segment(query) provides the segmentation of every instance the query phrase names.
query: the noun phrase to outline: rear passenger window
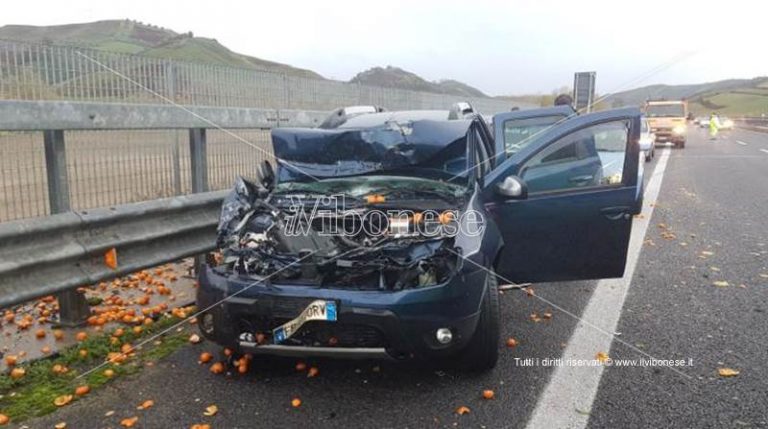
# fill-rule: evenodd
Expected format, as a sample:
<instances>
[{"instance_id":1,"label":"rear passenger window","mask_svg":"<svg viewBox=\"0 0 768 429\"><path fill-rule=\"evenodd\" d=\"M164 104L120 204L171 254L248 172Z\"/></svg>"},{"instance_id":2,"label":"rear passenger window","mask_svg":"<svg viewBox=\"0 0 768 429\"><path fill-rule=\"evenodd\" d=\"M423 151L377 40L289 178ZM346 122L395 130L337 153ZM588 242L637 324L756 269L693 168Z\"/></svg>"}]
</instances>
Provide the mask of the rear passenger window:
<instances>
[{"instance_id":1,"label":"rear passenger window","mask_svg":"<svg viewBox=\"0 0 768 429\"><path fill-rule=\"evenodd\" d=\"M629 121L616 121L592 126L579 130L557 140L527 161L521 170L521 177L527 182L529 193L566 190L587 187L619 185L623 179L623 169L626 149L629 136Z\"/></svg>"}]
</instances>

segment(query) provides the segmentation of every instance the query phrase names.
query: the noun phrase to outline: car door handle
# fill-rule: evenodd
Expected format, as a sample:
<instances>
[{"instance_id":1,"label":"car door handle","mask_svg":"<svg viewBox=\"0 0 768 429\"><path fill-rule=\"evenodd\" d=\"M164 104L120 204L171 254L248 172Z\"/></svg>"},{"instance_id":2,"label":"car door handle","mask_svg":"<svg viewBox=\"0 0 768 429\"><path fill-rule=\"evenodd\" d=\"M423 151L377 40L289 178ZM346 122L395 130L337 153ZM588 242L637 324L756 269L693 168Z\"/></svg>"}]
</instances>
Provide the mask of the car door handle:
<instances>
[{"instance_id":1,"label":"car door handle","mask_svg":"<svg viewBox=\"0 0 768 429\"><path fill-rule=\"evenodd\" d=\"M583 175L579 176L570 177L569 182L574 183L580 183L587 182L593 180L593 176L591 175Z\"/></svg>"},{"instance_id":2,"label":"car door handle","mask_svg":"<svg viewBox=\"0 0 768 429\"><path fill-rule=\"evenodd\" d=\"M629 219L631 216L630 212L631 208L627 206L617 206L615 207L609 207L601 209L600 211L606 218L610 220Z\"/></svg>"}]
</instances>

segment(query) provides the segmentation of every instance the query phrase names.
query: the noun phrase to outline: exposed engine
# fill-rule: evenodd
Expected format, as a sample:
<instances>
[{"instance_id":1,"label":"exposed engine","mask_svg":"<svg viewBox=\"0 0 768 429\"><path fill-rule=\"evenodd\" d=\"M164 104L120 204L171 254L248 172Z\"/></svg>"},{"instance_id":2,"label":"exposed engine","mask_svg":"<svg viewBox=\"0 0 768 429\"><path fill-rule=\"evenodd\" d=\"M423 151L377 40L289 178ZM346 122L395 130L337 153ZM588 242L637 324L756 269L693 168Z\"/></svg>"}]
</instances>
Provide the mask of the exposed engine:
<instances>
[{"instance_id":1,"label":"exposed engine","mask_svg":"<svg viewBox=\"0 0 768 429\"><path fill-rule=\"evenodd\" d=\"M443 283L457 271L460 259L453 248L453 238L447 225L455 221L449 211L431 218L420 212L399 213L395 216L373 215L371 207L357 207L340 210L317 210L317 204L286 207L273 201L267 189L239 178L232 193L224 202L218 233L218 244L223 256L222 264L228 269L243 275L269 276L271 281L286 284L316 285L322 287L353 288L365 290L397 290L422 287Z\"/></svg>"}]
</instances>

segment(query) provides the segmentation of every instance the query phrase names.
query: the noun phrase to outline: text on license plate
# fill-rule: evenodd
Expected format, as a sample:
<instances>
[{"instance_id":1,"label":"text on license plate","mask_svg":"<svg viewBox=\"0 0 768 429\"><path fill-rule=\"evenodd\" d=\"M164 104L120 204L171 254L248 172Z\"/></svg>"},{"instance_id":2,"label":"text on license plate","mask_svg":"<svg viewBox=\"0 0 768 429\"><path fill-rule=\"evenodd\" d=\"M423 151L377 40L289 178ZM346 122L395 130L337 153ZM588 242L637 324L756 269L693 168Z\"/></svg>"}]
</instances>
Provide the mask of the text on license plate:
<instances>
[{"instance_id":1,"label":"text on license plate","mask_svg":"<svg viewBox=\"0 0 768 429\"><path fill-rule=\"evenodd\" d=\"M315 300L304 309L298 317L274 329L273 330L273 342L277 344L289 338L299 330L304 323L311 320L337 321L337 312L336 303L333 301L319 300Z\"/></svg>"}]
</instances>

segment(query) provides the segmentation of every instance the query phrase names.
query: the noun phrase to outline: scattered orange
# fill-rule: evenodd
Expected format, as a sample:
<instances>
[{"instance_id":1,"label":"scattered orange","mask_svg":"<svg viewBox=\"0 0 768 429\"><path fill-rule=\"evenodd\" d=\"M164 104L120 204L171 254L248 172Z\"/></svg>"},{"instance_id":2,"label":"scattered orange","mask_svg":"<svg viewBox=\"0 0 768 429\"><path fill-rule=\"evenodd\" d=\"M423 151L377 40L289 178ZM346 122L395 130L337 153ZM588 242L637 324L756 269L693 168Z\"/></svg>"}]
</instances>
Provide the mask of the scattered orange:
<instances>
[{"instance_id":1,"label":"scattered orange","mask_svg":"<svg viewBox=\"0 0 768 429\"><path fill-rule=\"evenodd\" d=\"M6 365L10 367L11 366L13 366L17 364L18 360L17 356L13 355L7 355L5 358Z\"/></svg>"},{"instance_id":2,"label":"scattered orange","mask_svg":"<svg viewBox=\"0 0 768 429\"><path fill-rule=\"evenodd\" d=\"M519 344L517 340L511 337L507 339L506 343L507 347L508 347L512 348L517 346Z\"/></svg>"},{"instance_id":3,"label":"scattered orange","mask_svg":"<svg viewBox=\"0 0 768 429\"><path fill-rule=\"evenodd\" d=\"M143 403L138 406L137 407L138 410L145 410L150 408L154 405L154 401L152 400L145 400Z\"/></svg>"},{"instance_id":4,"label":"scattered orange","mask_svg":"<svg viewBox=\"0 0 768 429\"><path fill-rule=\"evenodd\" d=\"M88 355L88 350L86 349L80 349L79 352L79 356L82 358L86 358Z\"/></svg>"},{"instance_id":5,"label":"scattered orange","mask_svg":"<svg viewBox=\"0 0 768 429\"><path fill-rule=\"evenodd\" d=\"M91 388L87 385L80 385L82 386L78 386L75 390L75 395L79 396L83 396L89 393Z\"/></svg>"},{"instance_id":6,"label":"scattered orange","mask_svg":"<svg viewBox=\"0 0 768 429\"><path fill-rule=\"evenodd\" d=\"M138 416L135 416L130 418L126 418L120 421L121 426L129 428L135 426L138 420Z\"/></svg>"},{"instance_id":7,"label":"scattered orange","mask_svg":"<svg viewBox=\"0 0 768 429\"><path fill-rule=\"evenodd\" d=\"M208 417L216 415L218 411L218 407L215 405L211 405L207 407L206 408L203 414Z\"/></svg>"},{"instance_id":8,"label":"scattered orange","mask_svg":"<svg viewBox=\"0 0 768 429\"><path fill-rule=\"evenodd\" d=\"M63 330L57 329L53 331L54 338L57 340L61 340L64 338L64 334Z\"/></svg>"},{"instance_id":9,"label":"scattered orange","mask_svg":"<svg viewBox=\"0 0 768 429\"><path fill-rule=\"evenodd\" d=\"M60 407L66 405L72 401L73 397L73 395L63 395L54 399L54 404L58 407Z\"/></svg>"},{"instance_id":10,"label":"scattered orange","mask_svg":"<svg viewBox=\"0 0 768 429\"><path fill-rule=\"evenodd\" d=\"M301 406L302 402L298 397L294 397L291 402L292 407L297 408Z\"/></svg>"},{"instance_id":11,"label":"scattered orange","mask_svg":"<svg viewBox=\"0 0 768 429\"><path fill-rule=\"evenodd\" d=\"M41 339L45 338L46 334L45 330L41 329L40 329L36 331L35 335L37 339Z\"/></svg>"},{"instance_id":12,"label":"scattered orange","mask_svg":"<svg viewBox=\"0 0 768 429\"><path fill-rule=\"evenodd\" d=\"M110 369L106 369L103 374L104 374L104 376L108 378L112 378L115 374L114 370Z\"/></svg>"},{"instance_id":13,"label":"scattered orange","mask_svg":"<svg viewBox=\"0 0 768 429\"><path fill-rule=\"evenodd\" d=\"M10 375L12 379L16 379L16 380L20 379L24 377L26 373L26 371L24 368L16 367L11 370Z\"/></svg>"},{"instance_id":14,"label":"scattered orange","mask_svg":"<svg viewBox=\"0 0 768 429\"><path fill-rule=\"evenodd\" d=\"M220 362L215 362L217 363L212 364L210 368L210 371L215 374L220 374L224 372L224 364Z\"/></svg>"},{"instance_id":15,"label":"scattered orange","mask_svg":"<svg viewBox=\"0 0 768 429\"><path fill-rule=\"evenodd\" d=\"M76 334L76 340L81 342L86 340L88 337L87 333L82 331Z\"/></svg>"},{"instance_id":16,"label":"scattered orange","mask_svg":"<svg viewBox=\"0 0 768 429\"><path fill-rule=\"evenodd\" d=\"M482 397L485 399L493 399L495 395L493 390L484 390L482 393Z\"/></svg>"},{"instance_id":17,"label":"scattered orange","mask_svg":"<svg viewBox=\"0 0 768 429\"><path fill-rule=\"evenodd\" d=\"M0 425L4 425L10 422L10 418L6 415L4 414L0 414Z\"/></svg>"},{"instance_id":18,"label":"scattered orange","mask_svg":"<svg viewBox=\"0 0 768 429\"><path fill-rule=\"evenodd\" d=\"M308 372L307 377L314 377L318 375L319 373L319 369L316 367L310 367Z\"/></svg>"},{"instance_id":19,"label":"scattered orange","mask_svg":"<svg viewBox=\"0 0 768 429\"><path fill-rule=\"evenodd\" d=\"M198 362L202 364L202 363L206 363L210 362L213 358L212 354L207 352L203 352L200 356Z\"/></svg>"},{"instance_id":20,"label":"scattered orange","mask_svg":"<svg viewBox=\"0 0 768 429\"><path fill-rule=\"evenodd\" d=\"M468 407L464 406L459 406L455 411L456 414L461 415L467 414L471 411Z\"/></svg>"},{"instance_id":21,"label":"scattered orange","mask_svg":"<svg viewBox=\"0 0 768 429\"><path fill-rule=\"evenodd\" d=\"M302 371L306 370L307 367L305 363L303 362L298 362L295 367L296 370L298 371Z\"/></svg>"}]
</instances>

